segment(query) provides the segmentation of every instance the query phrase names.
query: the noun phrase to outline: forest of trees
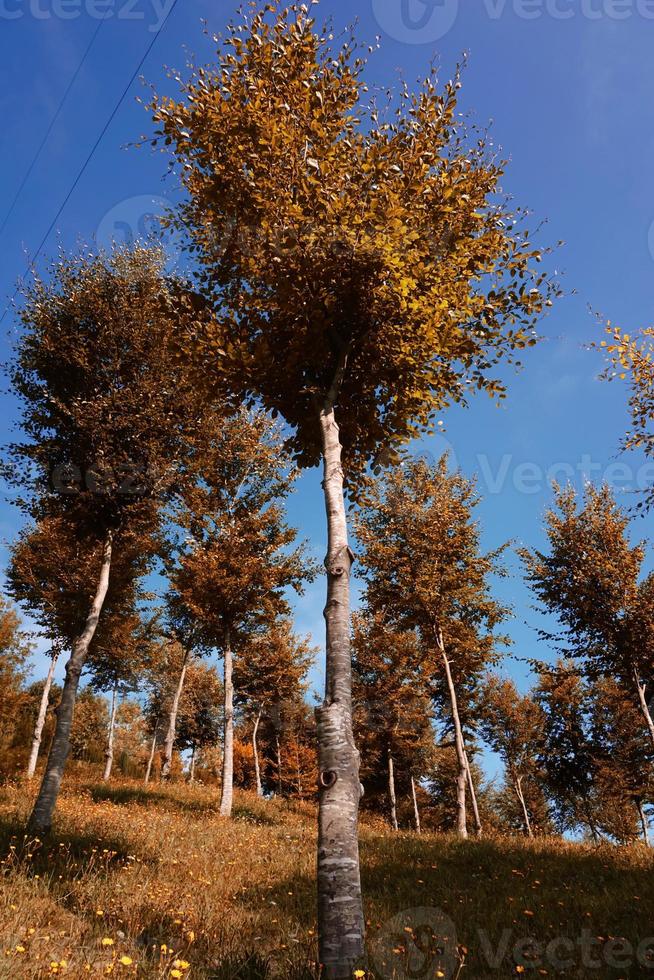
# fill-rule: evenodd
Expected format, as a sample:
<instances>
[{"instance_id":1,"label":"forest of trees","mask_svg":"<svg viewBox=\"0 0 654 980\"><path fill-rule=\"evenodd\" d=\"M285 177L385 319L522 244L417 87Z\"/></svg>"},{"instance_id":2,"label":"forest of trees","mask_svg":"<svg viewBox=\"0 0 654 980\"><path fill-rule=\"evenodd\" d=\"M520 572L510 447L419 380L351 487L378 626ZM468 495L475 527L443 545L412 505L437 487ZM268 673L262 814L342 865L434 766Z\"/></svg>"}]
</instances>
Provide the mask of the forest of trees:
<instances>
[{"instance_id":1,"label":"forest of trees","mask_svg":"<svg viewBox=\"0 0 654 980\"><path fill-rule=\"evenodd\" d=\"M248 14L228 32L213 69L192 68L177 100L154 96L155 138L179 166L186 197L170 220L185 231L190 274L168 274L162 249L149 241L103 254L86 248L60 259L25 290L10 381L21 408L21 438L6 452L21 511L21 529L12 543L0 613L0 773L35 781L30 833L49 833L67 770L94 766L99 779L184 780L215 786L221 817L231 818L234 788L317 803L320 958L328 980L346 977L362 952L364 932L357 839L358 808L398 830L533 836L561 834L619 843L647 842L654 805L654 586L648 542L634 543L634 513L620 506L608 487L554 487L554 503L533 537L542 547L483 549L476 481L453 468L447 455L431 464L411 455L410 439L431 430L441 412L479 391L504 398L500 362L510 364L537 341L536 324L559 291L539 265L545 253L529 241L521 211L511 212L499 192L503 172L480 133L468 132L457 112L460 78L441 86L434 72L415 93L403 88L390 121L365 112L363 60L353 39L334 53L329 35L302 8ZM632 443L654 452L648 431L654 388L649 334L637 342L613 329L606 350L632 384ZM557 625L529 650L512 650L503 629L513 613L498 597L498 579L523 574L540 609ZM292 493L302 470L322 464L328 548L323 569L299 534ZM311 676L319 652L293 621L293 598L322 575L325 581L326 679L324 698ZM532 664L532 685L512 678L513 653ZM47 654L48 673L36 678L29 663L37 643ZM351 615L350 575L359 578L362 598Z\"/></svg>"}]
</instances>

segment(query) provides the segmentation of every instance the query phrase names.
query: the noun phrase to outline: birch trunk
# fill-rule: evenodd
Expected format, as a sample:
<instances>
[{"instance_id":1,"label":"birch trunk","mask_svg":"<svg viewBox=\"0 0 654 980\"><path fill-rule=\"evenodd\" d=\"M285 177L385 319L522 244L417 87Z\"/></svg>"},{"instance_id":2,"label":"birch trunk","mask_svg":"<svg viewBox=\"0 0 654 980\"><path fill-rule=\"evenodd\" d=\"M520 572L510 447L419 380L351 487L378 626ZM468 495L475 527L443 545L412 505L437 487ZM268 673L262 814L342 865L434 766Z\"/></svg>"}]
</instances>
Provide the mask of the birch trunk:
<instances>
[{"instance_id":1,"label":"birch trunk","mask_svg":"<svg viewBox=\"0 0 654 980\"><path fill-rule=\"evenodd\" d=\"M109 533L103 545L102 563L95 594L83 630L73 644L70 657L66 666L65 679L60 703L57 709L55 731L39 793L26 828L30 834L45 834L49 832L70 748L70 740L75 704L80 678L97 625L108 590L112 553L112 537Z\"/></svg>"},{"instance_id":2,"label":"birch trunk","mask_svg":"<svg viewBox=\"0 0 654 980\"><path fill-rule=\"evenodd\" d=\"M226 631L224 658L224 738L222 772L221 797L219 814L224 817L231 817L233 804L233 753L234 747L233 718L234 714L233 661L229 631Z\"/></svg>"},{"instance_id":3,"label":"birch trunk","mask_svg":"<svg viewBox=\"0 0 654 980\"><path fill-rule=\"evenodd\" d=\"M634 669L634 678L638 692L639 702L648 730L653 746L654 744L654 724L647 700L646 695L646 684L642 683L637 669Z\"/></svg>"},{"instance_id":4,"label":"birch trunk","mask_svg":"<svg viewBox=\"0 0 654 980\"><path fill-rule=\"evenodd\" d=\"M533 832L527 806L522 789L522 777L517 777L514 782L515 791L522 808L525 831L526 835L530 838L533 838Z\"/></svg>"},{"instance_id":5,"label":"birch trunk","mask_svg":"<svg viewBox=\"0 0 654 980\"><path fill-rule=\"evenodd\" d=\"M642 800L636 800L636 805L638 810L644 842L648 848L650 846L649 827L647 817L644 810Z\"/></svg>"},{"instance_id":6,"label":"birch trunk","mask_svg":"<svg viewBox=\"0 0 654 980\"><path fill-rule=\"evenodd\" d=\"M277 775L277 791L279 796L282 796L282 769L281 750L279 733L275 735L276 749Z\"/></svg>"},{"instance_id":7,"label":"birch trunk","mask_svg":"<svg viewBox=\"0 0 654 980\"><path fill-rule=\"evenodd\" d=\"M483 834L483 829L479 811L475 787L467 751L465 751L468 785L475 824L476 837L481 838Z\"/></svg>"},{"instance_id":8,"label":"birch trunk","mask_svg":"<svg viewBox=\"0 0 654 980\"><path fill-rule=\"evenodd\" d=\"M151 748L146 769L144 780L144 784L148 784L150 780L156 749L159 719L157 719L151 745Z\"/></svg>"},{"instance_id":9,"label":"birch trunk","mask_svg":"<svg viewBox=\"0 0 654 980\"><path fill-rule=\"evenodd\" d=\"M160 776L161 780L169 780L171 771L174 745L176 737L176 724L180 701L183 690L188 664L188 659L189 653L185 650L182 667L170 710L167 733L164 745L164 756Z\"/></svg>"},{"instance_id":10,"label":"birch trunk","mask_svg":"<svg viewBox=\"0 0 654 980\"><path fill-rule=\"evenodd\" d=\"M359 865L358 832L358 808L362 790L359 775L359 754L355 746L352 723L350 627L350 576L353 557L348 542L339 433L332 407L328 404L320 415L323 450L324 475L323 486L328 526L328 550L325 563L327 572L326 633L326 689L324 702L316 711L318 746L319 785L318 848L317 854L319 955L323 970L323 980L341 980L352 976L353 969L364 956L364 926Z\"/></svg>"},{"instance_id":11,"label":"birch trunk","mask_svg":"<svg viewBox=\"0 0 654 980\"><path fill-rule=\"evenodd\" d=\"M458 703L449 661L445 648L442 632L438 631L438 645L443 660L451 707L452 718L455 730L455 744L459 770L457 781L457 834L463 838L468 837L466 814L466 787L468 780L468 768L467 759L458 709Z\"/></svg>"},{"instance_id":12,"label":"birch trunk","mask_svg":"<svg viewBox=\"0 0 654 980\"><path fill-rule=\"evenodd\" d=\"M411 780L412 797L414 812L415 826L417 834L421 834L420 814L419 811L416 791L415 780L412 775Z\"/></svg>"},{"instance_id":13,"label":"birch trunk","mask_svg":"<svg viewBox=\"0 0 654 980\"><path fill-rule=\"evenodd\" d=\"M394 831L399 831L397 816L397 809L394 770L394 761L390 750L388 753L388 784L390 807L391 826Z\"/></svg>"},{"instance_id":14,"label":"birch trunk","mask_svg":"<svg viewBox=\"0 0 654 980\"><path fill-rule=\"evenodd\" d=\"M255 772L256 788L257 796L263 797L263 789L261 779L260 764L258 750L258 731L262 715L262 709L260 709L253 728L252 741Z\"/></svg>"},{"instance_id":15,"label":"birch trunk","mask_svg":"<svg viewBox=\"0 0 654 980\"><path fill-rule=\"evenodd\" d=\"M114 685L112 693L112 700L110 718L108 732L107 748L105 754L106 761L103 776L103 781L109 781L112 769L114 757L114 736L117 705L117 685Z\"/></svg>"},{"instance_id":16,"label":"birch trunk","mask_svg":"<svg viewBox=\"0 0 654 980\"><path fill-rule=\"evenodd\" d=\"M196 746L193 743L190 762L189 779L189 784L193 784L195 777Z\"/></svg>"},{"instance_id":17,"label":"birch trunk","mask_svg":"<svg viewBox=\"0 0 654 980\"><path fill-rule=\"evenodd\" d=\"M51 659L39 707L26 774L28 779L32 779L35 773L47 712L49 700L49 696L53 681L58 655L54 654Z\"/></svg>"}]
</instances>

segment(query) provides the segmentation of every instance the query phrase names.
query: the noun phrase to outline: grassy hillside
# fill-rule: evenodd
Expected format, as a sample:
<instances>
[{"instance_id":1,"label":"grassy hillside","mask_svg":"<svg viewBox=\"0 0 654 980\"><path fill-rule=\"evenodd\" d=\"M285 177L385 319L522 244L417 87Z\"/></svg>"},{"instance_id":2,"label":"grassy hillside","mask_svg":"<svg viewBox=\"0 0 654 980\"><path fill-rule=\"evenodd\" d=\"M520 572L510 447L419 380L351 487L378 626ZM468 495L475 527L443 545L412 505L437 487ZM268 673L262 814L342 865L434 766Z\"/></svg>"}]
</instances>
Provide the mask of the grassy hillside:
<instances>
[{"instance_id":1,"label":"grassy hillside","mask_svg":"<svg viewBox=\"0 0 654 980\"><path fill-rule=\"evenodd\" d=\"M215 790L175 785L144 790L137 783L115 782L108 787L74 776L63 794L52 841L25 840L22 830L31 797L21 786L0 788L0 978L117 976L215 978L307 980L317 975L310 964L315 961L314 876L314 816L312 809L240 794L232 823L217 816ZM365 825L362 835L362 861L371 957L364 975L382 980L432 980L438 976L478 979L516 976L633 977L654 975L654 962L638 944L654 934L654 858L644 847L600 849L548 840L531 844L515 839L462 842L438 835L391 834L381 825ZM550 945L547 953L515 943L530 937Z\"/></svg>"}]
</instances>

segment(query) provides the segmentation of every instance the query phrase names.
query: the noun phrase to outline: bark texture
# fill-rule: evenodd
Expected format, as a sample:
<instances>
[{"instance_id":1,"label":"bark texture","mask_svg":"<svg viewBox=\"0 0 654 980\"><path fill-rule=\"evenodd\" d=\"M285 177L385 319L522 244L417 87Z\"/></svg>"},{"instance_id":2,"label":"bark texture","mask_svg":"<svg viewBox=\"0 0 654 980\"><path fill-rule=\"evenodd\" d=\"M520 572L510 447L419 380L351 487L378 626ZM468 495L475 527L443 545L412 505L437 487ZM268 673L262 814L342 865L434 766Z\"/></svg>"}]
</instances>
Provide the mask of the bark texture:
<instances>
[{"instance_id":1,"label":"bark texture","mask_svg":"<svg viewBox=\"0 0 654 980\"><path fill-rule=\"evenodd\" d=\"M399 829L397 814L396 792L395 787L394 762L392 754L389 750L388 755L388 783L390 810L390 818L391 826L395 832Z\"/></svg>"},{"instance_id":2,"label":"bark texture","mask_svg":"<svg viewBox=\"0 0 654 980\"><path fill-rule=\"evenodd\" d=\"M317 875L318 893L319 954L324 980L348 980L364 955L364 922L361 893L358 840L358 812L361 790L359 771L359 755L354 742L352 722L350 627L350 575L353 556L348 542L339 433L332 407L326 406L320 417L323 448L324 475L323 484L328 530L328 550L325 563L327 572L326 635L326 690L324 703L316 712L319 755L319 803Z\"/></svg>"},{"instance_id":3,"label":"bark texture","mask_svg":"<svg viewBox=\"0 0 654 980\"><path fill-rule=\"evenodd\" d=\"M182 667L173 699L169 715L168 727L164 747L164 756L162 765L160 779L165 780L170 778L174 745L176 737L176 727L179 705L185 681L188 665L188 651L184 656Z\"/></svg>"},{"instance_id":4,"label":"bark texture","mask_svg":"<svg viewBox=\"0 0 654 980\"><path fill-rule=\"evenodd\" d=\"M233 804L234 735L233 725L234 713L233 660L229 631L226 636L224 654L224 741L223 752L220 815L224 817L231 817Z\"/></svg>"},{"instance_id":5,"label":"bark texture","mask_svg":"<svg viewBox=\"0 0 654 980\"><path fill-rule=\"evenodd\" d=\"M114 686L112 693L112 699L109 726L108 731L107 748L105 754L105 767L103 775L103 780L107 782L110 778L113 765L114 755L114 740L115 726L117 707L117 686Z\"/></svg>"},{"instance_id":6,"label":"bark texture","mask_svg":"<svg viewBox=\"0 0 654 980\"><path fill-rule=\"evenodd\" d=\"M97 625L108 590L112 553L112 536L108 535L103 548L102 563L95 594L82 632L75 641L67 664L61 700L56 712L57 718L55 731L39 793L28 823L28 834L44 834L49 832L70 748L70 740L76 699L80 678Z\"/></svg>"},{"instance_id":7,"label":"bark texture","mask_svg":"<svg viewBox=\"0 0 654 980\"><path fill-rule=\"evenodd\" d=\"M53 681L57 660L57 655L53 655L50 664L45 682L35 726L33 739L26 774L28 779L32 779L35 773L42 739L43 728L44 728L49 700L49 696Z\"/></svg>"}]
</instances>

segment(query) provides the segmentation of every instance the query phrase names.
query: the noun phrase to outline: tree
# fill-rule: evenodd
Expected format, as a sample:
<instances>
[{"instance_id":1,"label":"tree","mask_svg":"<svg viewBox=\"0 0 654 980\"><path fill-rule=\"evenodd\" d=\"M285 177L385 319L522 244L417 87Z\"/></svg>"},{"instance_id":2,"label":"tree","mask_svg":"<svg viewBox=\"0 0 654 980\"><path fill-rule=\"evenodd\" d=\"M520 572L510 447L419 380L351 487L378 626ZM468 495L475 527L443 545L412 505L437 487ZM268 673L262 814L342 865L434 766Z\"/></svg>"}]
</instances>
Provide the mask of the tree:
<instances>
[{"instance_id":1,"label":"tree","mask_svg":"<svg viewBox=\"0 0 654 980\"><path fill-rule=\"evenodd\" d=\"M507 783L515 795L519 804L525 834L531 838L534 834L534 815L530 813L528 802L530 787L542 781L542 774L538 760L538 753L545 720L540 707L530 695L520 695L515 684L511 679L490 675L484 687L482 702L481 726L483 735L490 746L501 758L504 765Z\"/></svg>"},{"instance_id":2,"label":"tree","mask_svg":"<svg viewBox=\"0 0 654 980\"><path fill-rule=\"evenodd\" d=\"M545 521L549 552L522 550L529 583L545 608L559 618L564 630L563 639L571 656L583 658L587 676L592 680L601 676L616 679L633 690L654 748L654 722L649 707L647 692L654 693L654 577L649 576L639 583L645 552L642 544L632 545L628 539L629 517L617 505L609 487L596 489L588 485L581 505L573 488L555 488L555 506L547 512Z\"/></svg>"},{"instance_id":3,"label":"tree","mask_svg":"<svg viewBox=\"0 0 654 980\"><path fill-rule=\"evenodd\" d=\"M170 497L179 482L186 437L200 422L196 392L186 377L179 349L185 334L199 334L203 308L181 282L163 279L163 253L138 247L132 251L118 250L109 257L84 254L62 260L53 267L47 283L38 279L27 289L21 313L23 328L11 374L13 387L23 403L22 425L27 441L12 448L17 461L32 464L20 474L26 491L22 504L40 529L42 545L49 528L63 529L73 552L80 551L90 574L72 602L77 622L54 735L42 784L29 823L30 832L43 833L49 830L65 767L79 681L112 579L117 590L122 580L140 577L156 547L154 541L163 502ZM45 590L37 583L33 600L45 618L51 614L44 606Z\"/></svg>"},{"instance_id":4,"label":"tree","mask_svg":"<svg viewBox=\"0 0 654 980\"><path fill-rule=\"evenodd\" d=\"M383 483L372 483L355 519L357 537L362 547L361 561L366 584L365 601L368 607L381 612L397 629L417 631L423 652L423 667L431 695L447 705L459 766L457 781L458 833L467 836L466 793L469 789L473 805L477 809L461 709L479 684L488 664L496 658L496 628L507 613L491 596L489 577L502 571L499 561L503 548L485 555L480 550L480 531L472 516L478 501L473 484L458 473L448 474L446 456L433 467L420 460L409 460L392 471ZM480 819L476 812L477 833L481 832Z\"/></svg>"},{"instance_id":5,"label":"tree","mask_svg":"<svg viewBox=\"0 0 654 980\"><path fill-rule=\"evenodd\" d=\"M353 695L355 732L362 757L362 779L366 788L366 801L376 801L382 795L388 795L388 810L391 826L397 831L396 776L401 791L408 795L416 779L420 780L428 771L434 750L434 736L431 706L422 671L422 651L416 633L395 630L384 622L384 615L365 612L354 617L353 652Z\"/></svg>"},{"instance_id":6,"label":"tree","mask_svg":"<svg viewBox=\"0 0 654 980\"><path fill-rule=\"evenodd\" d=\"M608 365L604 377L609 380L619 377L623 380L627 380L629 388L629 401L628 406L632 425L625 435L624 446L628 449L641 449L650 459L654 453L654 433L651 428L654 417L654 327L647 327L639 331L638 335L632 335L609 323L605 329L610 339L599 344L608 353ZM654 487L646 488L643 504L649 509L654 502Z\"/></svg>"},{"instance_id":7,"label":"tree","mask_svg":"<svg viewBox=\"0 0 654 980\"><path fill-rule=\"evenodd\" d=\"M207 373L236 403L244 396L283 416L291 431L289 444L303 467L323 463L328 526L326 695L317 717L321 777L318 854L320 958L327 980L351 975L352 965L363 956L363 922L358 855L357 818L360 790L357 753L352 732L349 585L352 562L343 497L344 480L356 494L357 478L371 462L395 461L399 445L432 423L436 413L476 388L503 396L494 367L535 341L533 323L549 301L549 286L534 270L538 258L518 215L509 211L499 191L503 165L491 158L484 134L467 134L457 108L459 76L440 89L434 70L415 93L403 86L387 120L380 119L362 78L365 64L352 37L335 51L329 26L320 29L304 7L267 5L229 28L215 66L196 68L182 86L182 99L156 97L153 106L158 138L173 150L188 197L178 213L199 263L201 288L215 301L221 327L216 332L214 370Z\"/></svg>"},{"instance_id":8,"label":"tree","mask_svg":"<svg viewBox=\"0 0 654 980\"><path fill-rule=\"evenodd\" d=\"M600 819L603 828L616 839L628 842L641 832L645 843L649 845L649 824L646 807L654 801L654 751L647 732L643 728L641 715L629 691L614 679L601 678L591 686L590 695L591 705L590 736L594 744L595 760L595 777L598 795L601 802Z\"/></svg>"},{"instance_id":9,"label":"tree","mask_svg":"<svg viewBox=\"0 0 654 980\"><path fill-rule=\"evenodd\" d=\"M278 761L280 757L280 736L283 727L294 714L294 709L304 702L307 674L316 652L307 639L301 639L294 633L291 620L282 617L264 630L249 637L234 667L235 700L252 726L251 736L257 795L263 796L259 742L262 723L267 730L266 735L275 741ZM281 781L281 767L278 766L278 786Z\"/></svg>"},{"instance_id":10,"label":"tree","mask_svg":"<svg viewBox=\"0 0 654 980\"><path fill-rule=\"evenodd\" d=\"M48 671L41 690L39 706L34 725L31 748L26 773L28 779L32 779L35 773L48 710L56 666L60 651L55 645L50 651Z\"/></svg>"},{"instance_id":11,"label":"tree","mask_svg":"<svg viewBox=\"0 0 654 980\"><path fill-rule=\"evenodd\" d=\"M251 635L266 629L276 618L290 613L286 592L290 587L300 594L304 582L313 575L313 565L305 558L304 545L293 547L297 532L286 523L281 501L290 493L294 478L276 426L262 413L249 414L243 409L229 420L217 419L212 439L203 437L202 451L198 459L198 479L188 486L178 520L188 535L180 547L178 562L171 574L173 600L195 626L207 644L221 650L224 667L224 745L220 813L226 817L231 816L233 797L234 653Z\"/></svg>"},{"instance_id":12,"label":"tree","mask_svg":"<svg viewBox=\"0 0 654 980\"><path fill-rule=\"evenodd\" d=\"M555 809L554 815L560 831L575 830L580 826L586 826L596 842L600 835L596 780L597 758L589 724L592 708L590 690L572 661L560 661L552 668L542 667L534 698L542 711L544 720L539 759L547 778L548 787Z\"/></svg>"},{"instance_id":13,"label":"tree","mask_svg":"<svg viewBox=\"0 0 654 980\"><path fill-rule=\"evenodd\" d=\"M138 607L140 596L135 588L122 598L123 606L109 611L97 628L90 648L88 664L92 676L91 687L97 692L111 692L111 702L103 780L108 781L111 775L114 759L114 737L119 701L138 688L143 673L149 661L152 644L155 620L144 618Z\"/></svg>"},{"instance_id":14,"label":"tree","mask_svg":"<svg viewBox=\"0 0 654 980\"><path fill-rule=\"evenodd\" d=\"M189 783L194 781L197 752L215 745L219 742L222 725L222 705L223 695L222 684L214 667L200 663L190 665L187 673L183 696L181 700L177 739L178 745L183 749L190 749L191 755L189 766Z\"/></svg>"},{"instance_id":15,"label":"tree","mask_svg":"<svg viewBox=\"0 0 654 980\"><path fill-rule=\"evenodd\" d=\"M10 745L17 715L22 705L24 698L23 684L26 676L26 662L33 648L28 635L22 630L19 616L9 602L0 594L0 749L5 749Z\"/></svg>"}]
</instances>

